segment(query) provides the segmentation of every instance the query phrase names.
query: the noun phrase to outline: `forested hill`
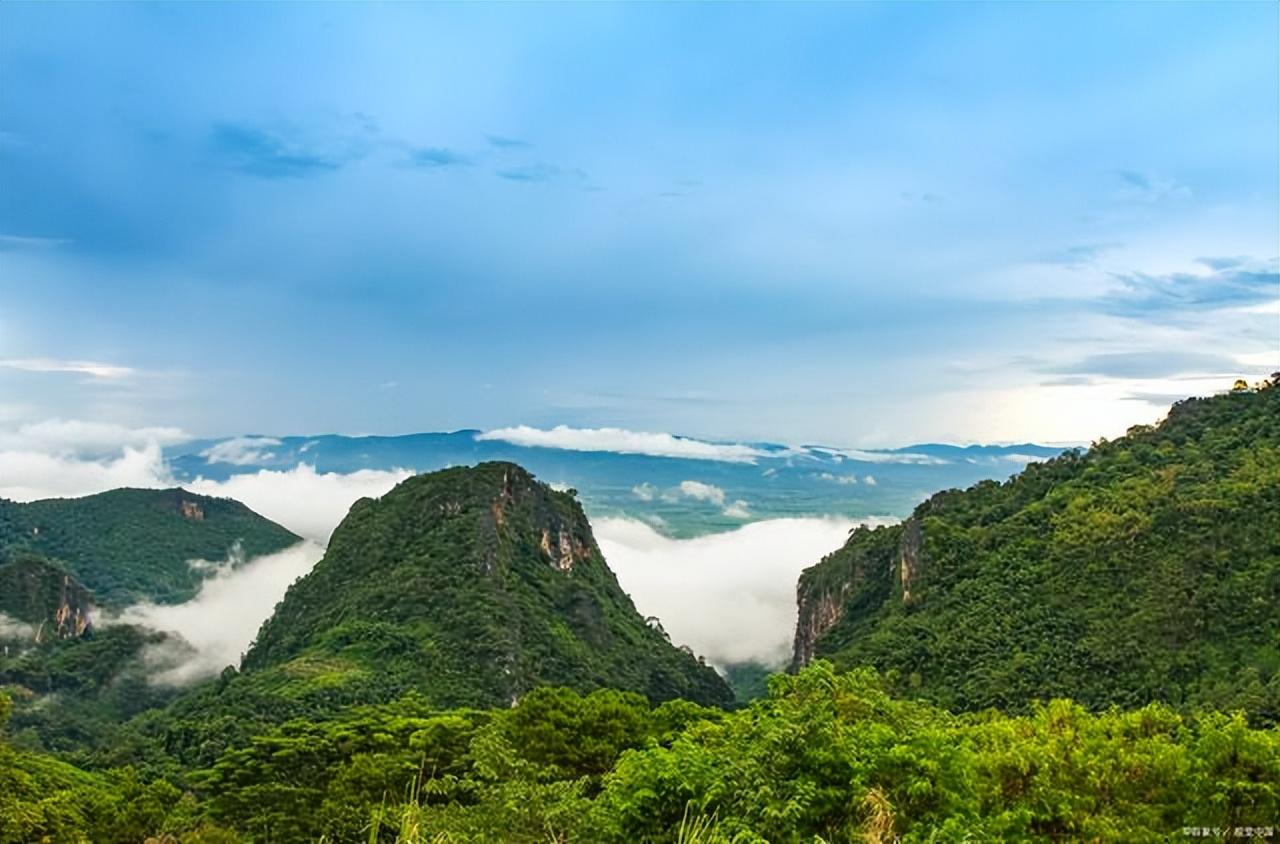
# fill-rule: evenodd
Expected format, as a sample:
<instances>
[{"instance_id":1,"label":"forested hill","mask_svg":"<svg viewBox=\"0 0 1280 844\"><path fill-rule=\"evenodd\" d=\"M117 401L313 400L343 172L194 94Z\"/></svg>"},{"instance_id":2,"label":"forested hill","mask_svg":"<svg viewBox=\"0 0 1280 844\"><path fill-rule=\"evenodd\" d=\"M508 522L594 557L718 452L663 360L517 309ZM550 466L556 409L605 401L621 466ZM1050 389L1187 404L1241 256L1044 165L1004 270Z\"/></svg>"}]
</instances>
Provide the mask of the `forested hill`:
<instances>
[{"instance_id":1,"label":"forested hill","mask_svg":"<svg viewBox=\"0 0 1280 844\"><path fill-rule=\"evenodd\" d=\"M704 703L729 703L732 693L713 669L669 642L659 627L645 622L618 584L595 541L585 515L572 494L553 490L513 463L485 463L473 468L455 468L410 478L379 499L358 501L333 535L325 555L312 571L292 586L242 663L246 676L280 667L282 676L313 678L310 686L295 691L368 702L415 687L443 705L507 705L537 685L558 684L585 690L609 687L639 692L657 701L680 697Z\"/></svg>"},{"instance_id":2,"label":"forested hill","mask_svg":"<svg viewBox=\"0 0 1280 844\"><path fill-rule=\"evenodd\" d=\"M194 595L205 575L188 564L193 559L221 561L235 550L247 557L278 551L299 541L297 536L236 501L193 494L185 490L119 489L80 498L52 499L21 503L0 499L0 562L28 551L57 560L106 607L118 607L144 599L164 603L185 601Z\"/></svg>"},{"instance_id":3,"label":"forested hill","mask_svg":"<svg viewBox=\"0 0 1280 844\"><path fill-rule=\"evenodd\" d=\"M802 574L798 589L799 615L795 659L799 665L825 655L841 665L871 664L886 672L898 688L957 710L995 706L1023 711L1031 700L1070 696L1091 707L1138 706L1157 699L1181 706L1243 709L1263 724L1280 721L1280 389L1273 380L1260 388L1177 403L1159 427L1136 427L1124 437L1029 467L1006 483L983 482L965 491L942 492L925 501L902 525L854 531L845 546Z\"/></svg>"}]
</instances>

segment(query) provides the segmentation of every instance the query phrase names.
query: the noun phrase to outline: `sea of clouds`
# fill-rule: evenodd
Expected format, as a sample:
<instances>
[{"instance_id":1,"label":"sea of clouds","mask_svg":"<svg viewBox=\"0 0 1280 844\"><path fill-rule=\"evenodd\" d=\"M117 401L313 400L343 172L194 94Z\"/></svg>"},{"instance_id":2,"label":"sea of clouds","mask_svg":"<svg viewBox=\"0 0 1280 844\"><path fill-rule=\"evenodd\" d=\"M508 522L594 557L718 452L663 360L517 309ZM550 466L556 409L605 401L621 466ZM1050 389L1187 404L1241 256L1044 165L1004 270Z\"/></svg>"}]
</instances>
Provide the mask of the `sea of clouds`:
<instances>
[{"instance_id":1,"label":"sea of clouds","mask_svg":"<svg viewBox=\"0 0 1280 844\"><path fill-rule=\"evenodd\" d=\"M815 517L759 520L727 532L686 539L669 538L649 524L629 518L594 519L595 535L612 569L643 615L658 617L674 643L687 646L716 664L754 660L778 666L787 660L795 621L795 585L799 572L842 544L854 520ZM312 569L330 535L356 499L381 496L413 473L406 469L324 473L304 462L290 469L249 472L220 481L201 478L180 484L194 493L233 498L304 537L291 549L245 561L192 561L192 565L212 571L195 598L180 605L137 604L101 623L136 623L176 634L191 646L176 663L173 652L158 660L157 681L176 685L213 674L238 661L291 583ZM173 429L128 429L56 421L0 434L0 497L24 501L91 494L123 486L161 488L179 485L163 460L161 444L181 440L182 433ZM692 477L681 486L683 496L747 512L748 502L717 499L717 489Z\"/></svg>"}]
</instances>

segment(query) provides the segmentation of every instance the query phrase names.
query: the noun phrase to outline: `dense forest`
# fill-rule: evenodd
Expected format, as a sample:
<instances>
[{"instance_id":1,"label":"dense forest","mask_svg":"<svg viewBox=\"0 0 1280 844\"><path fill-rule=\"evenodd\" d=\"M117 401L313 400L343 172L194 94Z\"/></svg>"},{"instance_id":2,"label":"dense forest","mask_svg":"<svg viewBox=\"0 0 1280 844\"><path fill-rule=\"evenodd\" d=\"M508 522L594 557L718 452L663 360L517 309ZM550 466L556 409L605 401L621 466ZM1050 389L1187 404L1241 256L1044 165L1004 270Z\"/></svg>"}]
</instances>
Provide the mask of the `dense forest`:
<instances>
[{"instance_id":1,"label":"dense forest","mask_svg":"<svg viewBox=\"0 0 1280 844\"><path fill-rule=\"evenodd\" d=\"M26 551L56 560L92 592L97 605L117 608L142 600L173 604L192 598L208 572L189 565L190 560L224 561L233 550L242 559L281 550L299 541L299 537L234 500L193 494L185 490L118 489L80 498L48 499L21 504L0 498L0 561Z\"/></svg>"},{"instance_id":2,"label":"dense forest","mask_svg":"<svg viewBox=\"0 0 1280 844\"><path fill-rule=\"evenodd\" d=\"M1175 405L1166 423L1028 468L1010 482L936 494L900 526L854 531L846 545L801 577L796 667L765 678L760 667L740 668L734 682L762 693L747 705L734 704L723 680L639 615L610 572L573 494L553 491L513 464L494 463L413 477L383 498L356 503L313 572L293 585L242 664L171 699L155 697L135 656L147 631L119 626L55 638L42 653L60 658L56 694L37 695L40 677L6 673L0 703L0 844L317 844L321 842L667 844L914 842L1164 842L1196 838L1274 840L1280 823L1280 736L1276 708L1280 603L1280 389L1267 386ZM86 600L62 566L27 555L15 582L33 584L19 605Z\"/></svg>"},{"instance_id":3,"label":"dense forest","mask_svg":"<svg viewBox=\"0 0 1280 844\"><path fill-rule=\"evenodd\" d=\"M1280 388L1273 386L1176 403L1160 426L1133 428L1127 436L1036 464L1004 483L989 482L932 496L900 525L854 531L846 545L801 576L796 662L823 655L841 666L874 665L890 678L894 689L956 711L997 707L1023 712L1032 700L1068 696L1095 710L1112 704L1133 708L1158 700L1177 706L1246 710L1258 724L1280 723Z\"/></svg>"},{"instance_id":4,"label":"dense forest","mask_svg":"<svg viewBox=\"0 0 1280 844\"><path fill-rule=\"evenodd\" d=\"M294 719L224 753L205 767L168 773L130 766L84 771L49 757L0 744L0 843L168 841L196 844L247 842L501 842L505 844L675 842L680 844L1012 841L1160 842L1184 839L1186 828L1267 832L1280 814L1280 732L1250 727L1242 714L1180 714L1163 704L1096 714L1064 699L1031 706L1025 715L954 715L927 704L893 699L870 669L839 673L822 661L793 676L773 676L768 696L732 713L681 701L653 705L639 695L603 689L587 694L548 686L529 693L514 709L441 711L415 692L389 704L351 708L324 720Z\"/></svg>"}]
</instances>

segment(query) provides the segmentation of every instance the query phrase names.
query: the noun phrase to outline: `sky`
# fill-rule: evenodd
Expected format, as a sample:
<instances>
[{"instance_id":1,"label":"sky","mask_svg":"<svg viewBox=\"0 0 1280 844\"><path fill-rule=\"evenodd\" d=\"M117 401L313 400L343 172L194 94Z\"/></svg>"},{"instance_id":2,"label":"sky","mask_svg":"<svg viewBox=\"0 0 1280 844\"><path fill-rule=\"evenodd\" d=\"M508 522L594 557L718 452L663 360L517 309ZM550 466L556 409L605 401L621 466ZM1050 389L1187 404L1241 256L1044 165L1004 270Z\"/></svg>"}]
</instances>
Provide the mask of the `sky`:
<instances>
[{"instance_id":1,"label":"sky","mask_svg":"<svg viewBox=\"0 0 1280 844\"><path fill-rule=\"evenodd\" d=\"M671 432L709 439L888 447L919 442L1087 442L1160 417L1172 400L1280 370L1280 4L1156 4L54 4L0 3L0 8L0 430L69 422L191 435L381 433L521 426Z\"/></svg>"}]
</instances>

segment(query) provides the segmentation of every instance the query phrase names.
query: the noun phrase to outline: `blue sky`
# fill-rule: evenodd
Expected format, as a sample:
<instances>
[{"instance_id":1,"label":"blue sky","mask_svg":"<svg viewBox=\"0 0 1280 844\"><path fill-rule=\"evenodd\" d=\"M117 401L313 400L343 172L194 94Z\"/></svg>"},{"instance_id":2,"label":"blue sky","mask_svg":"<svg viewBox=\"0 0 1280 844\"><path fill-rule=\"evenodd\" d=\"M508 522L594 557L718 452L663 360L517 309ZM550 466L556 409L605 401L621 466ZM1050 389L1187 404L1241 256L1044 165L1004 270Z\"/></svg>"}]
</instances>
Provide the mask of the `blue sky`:
<instances>
[{"instance_id":1,"label":"blue sky","mask_svg":"<svg viewBox=\"0 0 1280 844\"><path fill-rule=\"evenodd\" d=\"M420 431L506 425L616 427L708 437L867 446L926 441L1087 441L1157 417L1172 399L1280 369L1280 7L1273 3L708 5L6 4L0 5L0 427L60 418L135 426L173 426L194 434Z\"/></svg>"}]
</instances>

